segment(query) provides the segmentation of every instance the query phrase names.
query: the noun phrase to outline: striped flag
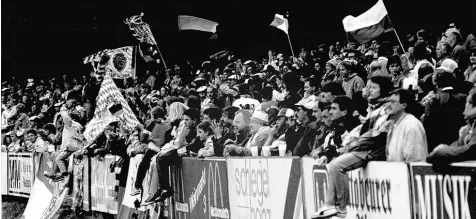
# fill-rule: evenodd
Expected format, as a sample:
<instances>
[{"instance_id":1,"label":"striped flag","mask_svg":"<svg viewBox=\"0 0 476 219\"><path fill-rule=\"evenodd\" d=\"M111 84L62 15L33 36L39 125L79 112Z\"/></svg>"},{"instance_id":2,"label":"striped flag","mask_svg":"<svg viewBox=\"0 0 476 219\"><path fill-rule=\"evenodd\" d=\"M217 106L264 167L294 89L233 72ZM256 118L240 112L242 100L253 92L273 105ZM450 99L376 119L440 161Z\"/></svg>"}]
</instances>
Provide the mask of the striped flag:
<instances>
[{"instance_id":1,"label":"striped flag","mask_svg":"<svg viewBox=\"0 0 476 219\"><path fill-rule=\"evenodd\" d=\"M110 76L106 75L101 85L96 101L97 105L96 105L94 117L86 126L85 130L83 134L89 144L103 131L105 127L111 123L116 121L120 121L121 126L125 126L127 130L133 130L136 126L140 124L133 112ZM116 104L121 104L122 106L123 113L117 117L113 116L109 110L109 106Z\"/></svg>"},{"instance_id":2,"label":"striped flag","mask_svg":"<svg viewBox=\"0 0 476 219\"><path fill-rule=\"evenodd\" d=\"M96 53L88 56L83 59L83 62L84 64L91 63L99 62L100 61L102 56L104 53L104 51L100 51Z\"/></svg>"},{"instance_id":3,"label":"striped flag","mask_svg":"<svg viewBox=\"0 0 476 219\"><path fill-rule=\"evenodd\" d=\"M282 30L283 31L287 34L288 34L288 30L289 26L288 21L284 16L279 14L275 14L275 18L274 19L270 25Z\"/></svg>"},{"instance_id":4,"label":"striped flag","mask_svg":"<svg viewBox=\"0 0 476 219\"><path fill-rule=\"evenodd\" d=\"M368 42L382 34L386 32L393 31L394 29L390 20L385 6L382 0L379 0L374 6L362 14L356 17L350 15L346 16L343 20L343 24L344 28L347 33L349 41L352 41L361 44Z\"/></svg>"}]
</instances>

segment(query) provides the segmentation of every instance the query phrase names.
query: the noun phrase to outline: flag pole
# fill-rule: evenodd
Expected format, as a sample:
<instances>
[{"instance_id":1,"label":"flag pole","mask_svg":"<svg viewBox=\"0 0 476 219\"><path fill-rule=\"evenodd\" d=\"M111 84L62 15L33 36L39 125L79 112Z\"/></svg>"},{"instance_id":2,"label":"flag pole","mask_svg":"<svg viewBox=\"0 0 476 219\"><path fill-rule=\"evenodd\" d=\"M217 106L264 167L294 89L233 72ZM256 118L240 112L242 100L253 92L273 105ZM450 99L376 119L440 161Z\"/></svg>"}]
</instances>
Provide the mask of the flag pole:
<instances>
[{"instance_id":1,"label":"flag pole","mask_svg":"<svg viewBox=\"0 0 476 219\"><path fill-rule=\"evenodd\" d=\"M165 61L157 44L155 44L156 49L157 49L161 59L165 68L166 70L167 68L167 66Z\"/></svg>"},{"instance_id":2,"label":"flag pole","mask_svg":"<svg viewBox=\"0 0 476 219\"><path fill-rule=\"evenodd\" d=\"M394 30L394 32L401 47L403 52L405 53L406 52L402 43L397 33L395 28L393 28Z\"/></svg>"},{"instance_id":3,"label":"flag pole","mask_svg":"<svg viewBox=\"0 0 476 219\"><path fill-rule=\"evenodd\" d=\"M295 57L292 45L290 39L289 34L288 33L287 36L290 47L293 57Z\"/></svg>"}]
</instances>

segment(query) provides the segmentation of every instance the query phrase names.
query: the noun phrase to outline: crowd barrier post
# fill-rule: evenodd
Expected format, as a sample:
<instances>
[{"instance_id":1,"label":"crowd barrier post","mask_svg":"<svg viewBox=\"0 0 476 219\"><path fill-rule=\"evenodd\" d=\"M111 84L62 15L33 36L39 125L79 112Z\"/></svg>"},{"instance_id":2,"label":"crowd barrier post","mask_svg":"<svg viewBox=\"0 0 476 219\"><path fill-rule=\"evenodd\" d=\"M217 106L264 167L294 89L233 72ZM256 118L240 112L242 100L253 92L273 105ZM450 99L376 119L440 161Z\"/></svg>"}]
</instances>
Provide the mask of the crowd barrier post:
<instances>
[{"instance_id":1,"label":"crowd barrier post","mask_svg":"<svg viewBox=\"0 0 476 219\"><path fill-rule=\"evenodd\" d=\"M318 164L316 159L311 158L307 157L303 157L301 160L301 174L303 186L304 218L309 218L318 211L320 207L324 205L327 189L328 180L328 176L327 172L326 165L322 165Z\"/></svg>"},{"instance_id":2,"label":"crowd barrier post","mask_svg":"<svg viewBox=\"0 0 476 219\"><path fill-rule=\"evenodd\" d=\"M8 154L7 152L2 152L1 155L1 181L1 194L3 195L7 195L8 193Z\"/></svg>"}]
</instances>

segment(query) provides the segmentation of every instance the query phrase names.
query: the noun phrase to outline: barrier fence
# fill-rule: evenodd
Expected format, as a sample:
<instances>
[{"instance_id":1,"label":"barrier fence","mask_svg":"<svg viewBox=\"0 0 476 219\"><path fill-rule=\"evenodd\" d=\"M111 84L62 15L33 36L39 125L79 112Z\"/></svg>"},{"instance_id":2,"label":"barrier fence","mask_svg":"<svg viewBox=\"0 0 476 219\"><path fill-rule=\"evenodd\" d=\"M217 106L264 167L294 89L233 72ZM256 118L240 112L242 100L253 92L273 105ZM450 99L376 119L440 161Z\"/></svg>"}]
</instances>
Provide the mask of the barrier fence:
<instances>
[{"instance_id":1,"label":"barrier fence","mask_svg":"<svg viewBox=\"0 0 476 219\"><path fill-rule=\"evenodd\" d=\"M281 157L211 158L204 159L190 158L183 158L180 166L171 167L170 175L171 185L175 192L173 197L166 201L166 207L156 204L145 206L140 205L147 196L158 189L158 179L154 156L150 162L150 167L143 182L143 193L136 196L130 196L139 165L142 161L143 155L135 156L121 168L110 168L110 163L119 159L108 154L102 162L93 158L71 159L69 168L73 175L72 191L63 189L67 184L53 183L42 177L43 171L52 169L52 155L46 153L41 156L30 154L10 154L2 153L2 174L6 173L8 177L2 177L3 182L7 181L7 188L2 187L2 194L22 196L31 195L24 218L46 218L57 210L67 193L73 198L73 205L82 205L83 210L102 212L115 215L119 218L158 218L163 217L183 219L200 218L309 218L326 202L326 190L328 186L328 175L326 166L319 165L313 158ZM370 162L367 166L348 173L348 181L349 193L348 218L476 218L476 162L456 163L448 167L436 168L426 163ZM37 168L33 159L38 159Z\"/></svg>"}]
</instances>

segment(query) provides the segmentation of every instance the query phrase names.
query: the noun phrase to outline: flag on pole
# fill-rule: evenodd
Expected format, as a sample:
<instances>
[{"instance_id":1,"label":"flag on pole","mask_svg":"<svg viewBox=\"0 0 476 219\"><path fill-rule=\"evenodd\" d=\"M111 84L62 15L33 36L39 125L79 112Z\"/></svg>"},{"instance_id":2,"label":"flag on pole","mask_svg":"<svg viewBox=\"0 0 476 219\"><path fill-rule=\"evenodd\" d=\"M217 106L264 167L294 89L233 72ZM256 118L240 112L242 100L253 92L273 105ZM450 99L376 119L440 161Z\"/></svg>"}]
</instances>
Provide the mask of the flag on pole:
<instances>
[{"instance_id":1,"label":"flag on pole","mask_svg":"<svg viewBox=\"0 0 476 219\"><path fill-rule=\"evenodd\" d=\"M95 53L84 58L83 57L83 62L84 64L91 63L95 63L100 61L102 56L104 53L104 51L100 51L96 53Z\"/></svg>"},{"instance_id":2,"label":"flag on pole","mask_svg":"<svg viewBox=\"0 0 476 219\"><path fill-rule=\"evenodd\" d=\"M346 16L343 20L343 25L346 32L349 40L360 44L365 43L377 37L383 33L394 30L391 22L389 18L388 13L382 0L379 0L374 6L362 14L357 17L354 17L350 15Z\"/></svg>"},{"instance_id":3,"label":"flag on pole","mask_svg":"<svg viewBox=\"0 0 476 219\"><path fill-rule=\"evenodd\" d=\"M178 24L179 30L195 30L209 32L215 33L216 32L216 28L218 25L218 23L213 21L208 20L201 18L185 15L179 15L178 18Z\"/></svg>"},{"instance_id":4,"label":"flag on pole","mask_svg":"<svg viewBox=\"0 0 476 219\"><path fill-rule=\"evenodd\" d=\"M109 61L106 66L106 73L115 79L122 79L135 76L135 65L133 57L134 47L130 46L126 46L128 47L123 47L115 49L106 49L98 52L94 54L88 56L83 59L83 64L92 63L93 66L95 66L100 62L103 55L106 55L110 57Z\"/></svg>"},{"instance_id":5,"label":"flag on pole","mask_svg":"<svg viewBox=\"0 0 476 219\"><path fill-rule=\"evenodd\" d=\"M275 15L274 19L270 25L282 30L283 31L287 34L288 34L288 30L289 26L288 21L284 16L279 14L275 14Z\"/></svg>"},{"instance_id":6,"label":"flag on pole","mask_svg":"<svg viewBox=\"0 0 476 219\"><path fill-rule=\"evenodd\" d=\"M106 126L113 122L118 121L128 130L133 130L136 126L140 124L133 112L110 76L106 75L101 85L98 95L96 99L96 105L94 117L86 126L83 134L89 144L104 130ZM114 106L119 104L122 105L122 113L113 117L109 109L111 105Z\"/></svg>"},{"instance_id":7,"label":"flag on pole","mask_svg":"<svg viewBox=\"0 0 476 219\"><path fill-rule=\"evenodd\" d=\"M142 19L143 13L139 14L141 15L136 15L129 18L124 21L124 23L128 25L130 30L133 32L133 36L140 42L143 43L147 43L153 45L157 45L155 38L152 33L150 27L147 23L143 22Z\"/></svg>"},{"instance_id":8,"label":"flag on pole","mask_svg":"<svg viewBox=\"0 0 476 219\"><path fill-rule=\"evenodd\" d=\"M106 54L110 57L109 61L106 67L106 74L110 75L113 79L122 79L135 76L135 67L133 64L133 52L134 48L131 46L126 46L128 47L123 47L111 50L105 50Z\"/></svg>"}]
</instances>

